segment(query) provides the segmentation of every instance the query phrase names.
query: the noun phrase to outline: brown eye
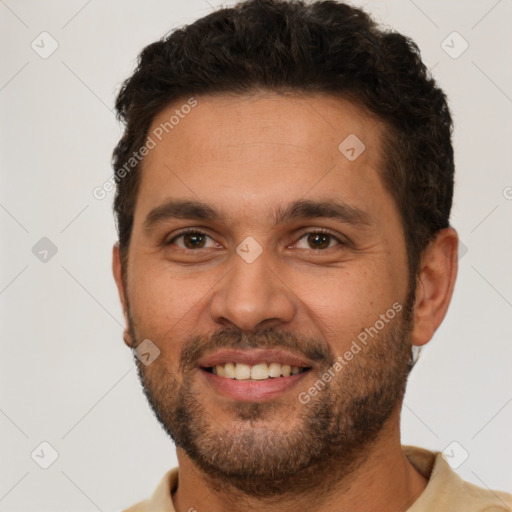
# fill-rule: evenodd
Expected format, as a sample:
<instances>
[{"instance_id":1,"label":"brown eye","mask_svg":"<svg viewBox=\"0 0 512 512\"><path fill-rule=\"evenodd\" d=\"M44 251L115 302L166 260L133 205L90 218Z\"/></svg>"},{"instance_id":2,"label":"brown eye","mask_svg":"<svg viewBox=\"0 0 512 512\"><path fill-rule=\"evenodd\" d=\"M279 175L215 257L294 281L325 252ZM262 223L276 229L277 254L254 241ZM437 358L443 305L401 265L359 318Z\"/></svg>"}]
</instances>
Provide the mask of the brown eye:
<instances>
[{"instance_id":1,"label":"brown eye","mask_svg":"<svg viewBox=\"0 0 512 512\"><path fill-rule=\"evenodd\" d=\"M203 248L205 244L205 235L197 233L191 233L183 236L184 245L189 249Z\"/></svg>"},{"instance_id":2,"label":"brown eye","mask_svg":"<svg viewBox=\"0 0 512 512\"><path fill-rule=\"evenodd\" d=\"M329 247L330 240L331 236L323 233L308 234L308 242L310 246L314 249L324 249Z\"/></svg>"},{"instance_id":3,"label":"brown eye","mask_svg":"<svg viewBox=\"0 0 512 512\"><path fill-rule=\"evenodd\" d=\"M199 231L191 231L183 233L176 236L169 241L168 245L175 245L180 248L187 250L196 250L213 247L217 247L217 244L206 234Z\"/></svg>"},{"instance_id":4,"label":"brown eye","mask_svg":"<svg viewBox=\"0 0 512 512\"><path fill-rule=\"evenodd\" d=\"M311 232L305 234L301 237L297 243L297 247L301 249L312 250L322 250L329 249L336 245L344 245L333 235L328 233L320 232Z\"/></svg>"}]
</instances>

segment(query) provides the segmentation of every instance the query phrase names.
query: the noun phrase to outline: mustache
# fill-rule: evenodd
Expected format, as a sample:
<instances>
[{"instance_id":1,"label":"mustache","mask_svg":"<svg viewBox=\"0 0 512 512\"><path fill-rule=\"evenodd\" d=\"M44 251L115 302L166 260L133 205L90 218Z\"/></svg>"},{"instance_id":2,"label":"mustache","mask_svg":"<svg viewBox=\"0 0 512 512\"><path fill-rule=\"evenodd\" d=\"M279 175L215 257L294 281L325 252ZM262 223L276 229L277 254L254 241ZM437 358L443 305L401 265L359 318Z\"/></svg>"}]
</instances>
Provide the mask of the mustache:
<instances>
[{"instance_id":1,"label":"mustache","mask_svg":"<svg viewBox=\"0 0 512 512\"><path fill-rule=\"evenodd\" d=\"M285 349L299 356L303 356L310 361L326 365L328 367L334 365L335 358L328 344L322 340L298 336L292 333L271 328L255 333L245 333L236 329L223 329L212 334L195 336L186 341L182 349L180 359L180 369L184 372L195 369L200 358L207 353L222 349Z\"/></svg>"}]
</instances>

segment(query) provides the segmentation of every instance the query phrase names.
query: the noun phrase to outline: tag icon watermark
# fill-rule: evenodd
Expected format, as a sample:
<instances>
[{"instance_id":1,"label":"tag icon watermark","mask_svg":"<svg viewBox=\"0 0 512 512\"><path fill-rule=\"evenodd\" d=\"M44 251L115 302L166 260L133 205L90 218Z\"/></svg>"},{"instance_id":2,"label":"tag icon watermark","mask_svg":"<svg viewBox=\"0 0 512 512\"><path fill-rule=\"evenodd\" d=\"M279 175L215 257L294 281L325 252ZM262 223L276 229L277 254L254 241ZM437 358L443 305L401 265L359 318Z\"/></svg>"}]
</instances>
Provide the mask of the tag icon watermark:
<instances>
[{"instance_id":1,"label":"tag icon watermark","mask_svg":"<svg viewBox=\"0 0 512 512\"><path fill-rule=\"evenodd\" d=\"M350 161L354 161L365 151L366 147L364 143L354 134L350 134L339 144L338 148L341 153Z\"/></svg>"},{"instance_id":2,"label":"tag icon watermark","mask_svg":"<svg viewBox=\"0 0 512 512\"><path fill-rule=\"evenodd\" d=\"M158 358L160 354L160 349L149 339L145 339L136 347L135 352L138 359L146 366L148 366Z\"/></svg>"},{"instance_id":3,"label":"tag icon watermark","mask_svg":"<svg viewBox=\"0 0 512 512\"><path fill-rule=\"evenodd\" d=\"M33 40L31 44L31 48L43 59L47 59L58 49L59 45L56 39L52 35L45 31L43 31Z\"/></svg>"},{"instance_id":4,"label":"tag icon watermark","mask_svg":"<svg viewBox=\"0 0 512 512\"><path fill-rule=\"evenodd\" d=\"M460 467L468 458L469 454L465 448L461 444L456 441L452 441L442 452L443 455L446 461L454 470Z\"/></svg>"},{"instance_id":5,"label":"tag icon watermark","mask_svg":"<svg viewBox=\"0 0 512 512\"><path fill-rule=\"evenodd\" d=\"M59 455L56 449L47 441L43 441L32 451L31 456L35 463L39 465L43 469L47 469L58 459Z\"/></svg>"},{"instance_id":6,"label":"tag icon watermark","mask_svg":"<svg viewBox=\"0 0 512 512\"><path fill-rule=\"evenodd\" d=\"M237 246L236 251L247 263L251 263L255 261L263 251L263 249L259 243L251 236L247 237Z\"/></svg>"},{"instance_id":7,"label":"tag icon watermark","mask_svg":"<svg viewBox=\"0 0 512 512\"><path fill-rule=\"evenodd\" d=\"M441 42L441 48L453 59L457 59L469 48L469 44L463 37L459 32L453 31Z\"/></svg>"},{"instance_id":8,"label":"tag icon watermark","mask_svg":"<svg viewBox=\"0 0 512 512\"><path fill-rule=\"evenodd\" d=\"M50 239L46 237L42 237L32 248L32 252L42 263L46 263L52 259L58 251L57 247Z\"/></svg>"}]
</instances>

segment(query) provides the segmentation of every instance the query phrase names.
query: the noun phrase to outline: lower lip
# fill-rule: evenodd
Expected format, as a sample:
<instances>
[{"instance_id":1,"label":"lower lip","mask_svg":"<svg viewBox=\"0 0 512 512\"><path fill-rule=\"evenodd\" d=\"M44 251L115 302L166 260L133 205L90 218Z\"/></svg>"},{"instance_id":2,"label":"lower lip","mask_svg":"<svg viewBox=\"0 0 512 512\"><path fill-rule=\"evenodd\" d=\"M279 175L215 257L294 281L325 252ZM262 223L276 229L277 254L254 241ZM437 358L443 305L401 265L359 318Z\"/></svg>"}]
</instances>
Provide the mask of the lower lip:
<instances>
[{"instance_id":1,"label":"lower lip","mask_svg":"<svg viewBox=\"0 0 512 512\"><path fill-rule=\"evenodd\" d=\"M225 378L209 372L205 370L201 370L201 372L208 382L216 391L225 396L240 401L248 401L255 402L269 400L281 396L300 382L309 372L309 370L287 377L270 378L265 380L240 380Z\"/></svg>"}]
</instances>

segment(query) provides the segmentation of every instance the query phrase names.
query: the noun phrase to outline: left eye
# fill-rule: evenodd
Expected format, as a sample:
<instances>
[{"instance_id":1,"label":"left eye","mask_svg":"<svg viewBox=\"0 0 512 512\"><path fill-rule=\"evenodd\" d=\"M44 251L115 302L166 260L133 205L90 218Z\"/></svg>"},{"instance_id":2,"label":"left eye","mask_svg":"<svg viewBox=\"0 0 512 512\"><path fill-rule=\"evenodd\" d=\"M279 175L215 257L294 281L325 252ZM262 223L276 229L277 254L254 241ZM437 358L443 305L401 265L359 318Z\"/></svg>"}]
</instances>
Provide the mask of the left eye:
<instances>
[{"instance_id":1,"label":"left eye","mask_svg":"<svg viewBox=\"0 0 512 512\"><path fill-rule=\"evenodd\" d=\"M297 243L298 247L301 241L302 240L306 240L307 247L300 247L298 248L308 249L319 250L331 248L333 245L330 243L334 241L338 244L342 243L338 239L330 234L321 232L310 232L312 233L307 233L301 237Z\"/></svg>"}]
</instances>

